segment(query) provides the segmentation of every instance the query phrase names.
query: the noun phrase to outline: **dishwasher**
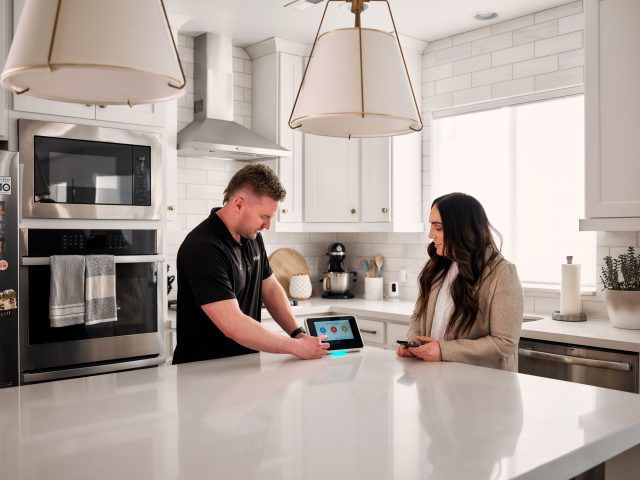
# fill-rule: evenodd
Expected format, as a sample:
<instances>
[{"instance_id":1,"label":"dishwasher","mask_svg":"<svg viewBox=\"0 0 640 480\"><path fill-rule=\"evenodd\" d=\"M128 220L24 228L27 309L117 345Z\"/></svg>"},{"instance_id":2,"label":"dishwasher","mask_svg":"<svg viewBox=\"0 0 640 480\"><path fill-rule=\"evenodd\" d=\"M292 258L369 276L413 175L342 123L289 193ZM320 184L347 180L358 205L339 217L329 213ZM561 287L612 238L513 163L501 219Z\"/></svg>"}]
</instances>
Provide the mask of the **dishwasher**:
<instances>
[{"instance_id":1,"label":"dishwasher","mask_svg":"<svg viewBox=\"0 0 640 480\"><path fill-rule=\"evenodd\" d=\"M524 338L520 340L518 354L518 372L533 375L629 392L638 393L638 367L639 357L638 353L528 339ZM571 480L601 480L605 478L605 467L604 462Z\"/></svg>"},{"instance_id":2,"label":"dishwasher","mask_svg":"<svg viewBox=\"0 0 640 480\"><path fill-rule=\"evenodd\" d=\"M521 339L519 344L518 367L518 372L528 374L630 392L638 394L638 367L639 357L637 353L559 343L537 340Z\"/></svg>"}]
</instances>

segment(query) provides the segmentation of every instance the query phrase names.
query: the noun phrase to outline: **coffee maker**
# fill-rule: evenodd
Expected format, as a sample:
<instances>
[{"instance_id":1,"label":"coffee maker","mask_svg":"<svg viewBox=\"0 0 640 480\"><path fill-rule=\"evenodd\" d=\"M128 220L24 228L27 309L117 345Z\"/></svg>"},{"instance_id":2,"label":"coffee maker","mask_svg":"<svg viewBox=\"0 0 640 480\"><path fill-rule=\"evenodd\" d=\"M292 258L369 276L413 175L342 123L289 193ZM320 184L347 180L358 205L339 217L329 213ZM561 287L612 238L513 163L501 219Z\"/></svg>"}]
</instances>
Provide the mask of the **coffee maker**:
<instances>
[{"instance_id":1,"label":"coffee maker","mask_svg":"<svg viewBox=\"0 0 640 480\"><path fill-rule=\"evenodd\" d=\"M353 298L354 296L349 290L352 281L351 274L345 269L345 260L346 250L343 244L337 242L330 245L326 254L329 258L326 271L323 277L323 298L340 299L344 299Z\"/></svg>"}]
</instances>

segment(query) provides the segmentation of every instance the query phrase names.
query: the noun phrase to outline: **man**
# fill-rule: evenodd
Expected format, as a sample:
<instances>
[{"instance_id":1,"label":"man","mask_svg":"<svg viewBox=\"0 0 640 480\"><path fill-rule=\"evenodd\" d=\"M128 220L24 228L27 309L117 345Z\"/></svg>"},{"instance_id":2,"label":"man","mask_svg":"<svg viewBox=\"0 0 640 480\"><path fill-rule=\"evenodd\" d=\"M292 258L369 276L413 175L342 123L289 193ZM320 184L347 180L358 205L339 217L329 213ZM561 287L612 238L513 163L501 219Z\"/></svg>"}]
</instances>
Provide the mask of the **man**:
<instances>
[{"instance_id":1,"label":"man","mask_svg":"<svg viewBox=\"0 0 640 480\"><path fill-rule=\"evenodd\" d=\"M292 354L302 359L318 358L327 353L328 344L321 341L326 337L310 337L296 322L284 291L270 268L260 230L269 229L271 221L286 193L275 173L269 168L260 164L249 164L237 172L230 181L224 193L223 208L213 208L209 217L190 232L180 247L177 259L178 293L177 306L177 344L173 359L174 364L239 355L260 351ZM280 335L267 331L260 323L260 310L262 301L276 321L289 336Z\"/></svg>"}]
</instances>

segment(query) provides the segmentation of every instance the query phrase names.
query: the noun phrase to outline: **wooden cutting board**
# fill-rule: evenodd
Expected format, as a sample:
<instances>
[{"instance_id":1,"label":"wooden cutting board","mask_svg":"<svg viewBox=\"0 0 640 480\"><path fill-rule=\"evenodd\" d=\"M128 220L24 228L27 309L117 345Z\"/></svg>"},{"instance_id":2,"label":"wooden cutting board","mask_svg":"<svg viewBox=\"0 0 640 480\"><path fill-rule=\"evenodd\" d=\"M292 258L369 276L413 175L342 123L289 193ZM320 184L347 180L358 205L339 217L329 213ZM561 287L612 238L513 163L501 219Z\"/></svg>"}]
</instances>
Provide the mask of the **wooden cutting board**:
<instances>
[{"instance_id":1,"label":"wooden cutting board","mask_svg":"<svg viewBox=\"0 0 640 480\"><path fill-rule=\"evenodd\" d=\"M269 258L269 263L278 281L282 285L288 297L290 295L289 290L290 280L291 276L297 274L309 274L307 262L301 254L295 250L288 248L282 248L273 252Z\"/></svg>"}]
</instances>

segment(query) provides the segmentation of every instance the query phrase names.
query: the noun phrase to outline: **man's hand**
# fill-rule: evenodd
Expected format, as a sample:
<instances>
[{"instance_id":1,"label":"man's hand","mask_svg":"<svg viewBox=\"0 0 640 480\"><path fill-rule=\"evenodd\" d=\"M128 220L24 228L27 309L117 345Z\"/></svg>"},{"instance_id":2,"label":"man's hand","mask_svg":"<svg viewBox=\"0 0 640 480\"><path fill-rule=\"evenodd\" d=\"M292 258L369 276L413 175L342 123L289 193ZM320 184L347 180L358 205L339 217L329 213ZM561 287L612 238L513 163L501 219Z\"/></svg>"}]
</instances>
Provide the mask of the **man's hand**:
<instances>
[{"instance_id":1,"label":"man's hand","mask_svg":"<svg viewBox=\"0 0 640 480\"><path fill-rule=\"evenodd\" d=\"M434 339L430 337L426 336L420 336L416 338L425 344L418 347L413 347L408 349L413 355L425 361L435 362L442 361L440 346L438 342Z\"/></svg>"},{"instance_id":2,"label":"man's hand","mask_svg":"<svg viewBox=\"0 0 640 480\"><path fill-rule=\"evenodd\" d=\"M317 359L327 354L327 351L331 344L321 342L329 337L325 336L316 337L305 335L300 335L295 340L293 354L297 357L304 360L309 359Z\"/></svg>"}]
</instances>

